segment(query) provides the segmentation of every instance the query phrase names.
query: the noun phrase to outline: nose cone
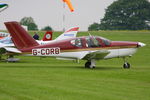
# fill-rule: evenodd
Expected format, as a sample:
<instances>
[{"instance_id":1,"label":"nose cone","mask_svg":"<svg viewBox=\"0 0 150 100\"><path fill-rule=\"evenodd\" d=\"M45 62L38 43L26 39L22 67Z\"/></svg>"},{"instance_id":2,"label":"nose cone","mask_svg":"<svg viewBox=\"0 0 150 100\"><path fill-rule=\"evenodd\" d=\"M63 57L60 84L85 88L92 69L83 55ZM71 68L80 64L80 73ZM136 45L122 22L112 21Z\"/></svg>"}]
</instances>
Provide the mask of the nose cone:
<instances>
[{"instance_id":1,"label":"nose cone","mask_svg":"<svg viewBox=\"0 0 150 100\"><path fill-rule=\"evenodd\" d=\"M141 47L143 47L147 45L141 42L138 42L138 46Z\"/></svg>"}]
</instances>

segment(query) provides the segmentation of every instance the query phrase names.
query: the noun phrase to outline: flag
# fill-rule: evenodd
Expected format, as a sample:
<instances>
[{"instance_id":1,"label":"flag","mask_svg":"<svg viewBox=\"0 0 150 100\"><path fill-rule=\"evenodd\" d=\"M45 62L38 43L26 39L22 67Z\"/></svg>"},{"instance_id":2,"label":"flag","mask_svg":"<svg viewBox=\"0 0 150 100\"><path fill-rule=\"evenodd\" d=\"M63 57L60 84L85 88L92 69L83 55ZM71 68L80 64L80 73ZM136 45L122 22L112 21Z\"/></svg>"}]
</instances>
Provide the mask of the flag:
<instances>
[{"instance_id":1,"label":"flag","mask_svg":"<svg viewBox=\"0 0 150 100\"><path fill-rule=\"evenodd\" d=\"M72 5L70 0L63 0L68 6L71 12L75 11L74 10L73 6Z\"/></svg>"}]
</instances>

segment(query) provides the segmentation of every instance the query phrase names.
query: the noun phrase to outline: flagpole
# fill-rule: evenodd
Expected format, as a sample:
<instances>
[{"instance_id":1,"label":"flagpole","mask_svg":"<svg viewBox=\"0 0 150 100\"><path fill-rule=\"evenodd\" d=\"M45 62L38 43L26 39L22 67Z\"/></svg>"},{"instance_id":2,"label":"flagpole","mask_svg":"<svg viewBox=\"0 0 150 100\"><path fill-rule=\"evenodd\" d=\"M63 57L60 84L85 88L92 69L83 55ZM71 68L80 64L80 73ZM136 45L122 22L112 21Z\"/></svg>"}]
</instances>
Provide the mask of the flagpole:
<instances>
[{"instance_id":1,"label":"flagpole","mask_svg":"<svg viewBox=\"0 0 150 100\"><path fill-rule=\"evenodd\" d=\"M63 4L63 32L65 32L65 1Z\"/></svg>"}]
</instances>

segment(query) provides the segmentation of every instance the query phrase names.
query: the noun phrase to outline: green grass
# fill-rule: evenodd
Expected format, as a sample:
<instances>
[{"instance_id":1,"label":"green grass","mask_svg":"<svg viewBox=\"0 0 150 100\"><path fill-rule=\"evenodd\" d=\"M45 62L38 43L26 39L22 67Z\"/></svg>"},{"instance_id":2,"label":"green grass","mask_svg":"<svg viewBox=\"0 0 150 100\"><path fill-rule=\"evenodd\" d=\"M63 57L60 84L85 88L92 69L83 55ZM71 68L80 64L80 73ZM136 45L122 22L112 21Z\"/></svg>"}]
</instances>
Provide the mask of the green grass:
<instances>
[{"instance_id":1,"label":"green grass","mask_svg":"<svg viewBox=\"0 0 150 100\"><path fill-rule=\"evenodd\" d=\"M133 57L129 58L129 62L131 63L132 67L131 69L126 69L126 70L122 68L123 60L117 58L108 60L104 60L98 61L96 69L85 69L84 66L85 61L80 61L79 64L71 61L67 61L57 60L53 58L26 57L20 56L16 56L22 60L16 63L10 63L0 62L0 100L150 100L150 58L150 36L149 31L100 31L98 32L89 32L93 35L97 35L105 37L112 40L136 41L145 42L147 46L139 49L138 51ZM79 36L89 35L84 32L81 32L77 35ZM54 32L54 38L55 38L62 32ZM42 37L44 32L39 32L40 36ZM32 32L29 33L33 34Z\"/></svg>"}]
</instances>

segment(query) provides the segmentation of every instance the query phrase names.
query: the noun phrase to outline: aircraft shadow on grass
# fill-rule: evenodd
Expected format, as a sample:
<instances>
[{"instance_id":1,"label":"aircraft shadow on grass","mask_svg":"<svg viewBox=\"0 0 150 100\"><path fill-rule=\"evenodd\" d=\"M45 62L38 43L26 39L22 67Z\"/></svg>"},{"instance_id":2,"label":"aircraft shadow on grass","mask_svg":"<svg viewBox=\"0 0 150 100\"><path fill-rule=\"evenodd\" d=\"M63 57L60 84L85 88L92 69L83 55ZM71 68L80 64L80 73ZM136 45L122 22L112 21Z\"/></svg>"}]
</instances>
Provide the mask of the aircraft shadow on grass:
<instances>
[{"instance_id":1,"label":"aircraft shadow on grass","mask_svg":"<svg viewBox=\"0 0 150 100\"><path fill-rule=\"evenodd\" d=\"M34 64L32 65L19 62L15 63L7 63L6 65L6 62L4 66L0 66L0 68L38 68L36 69L41 68L56 69L80 69L87 70L82 66L77 66L63 65L65 66L61 65L56 66L48 65L42 65ZM108 67L102 66L100 66L94 69L94 70L119 70L123 68L118 67L106 66ZM93 69L90 69L86 68L89 70L93 70Z\"/></svg>"}]
</instances>

